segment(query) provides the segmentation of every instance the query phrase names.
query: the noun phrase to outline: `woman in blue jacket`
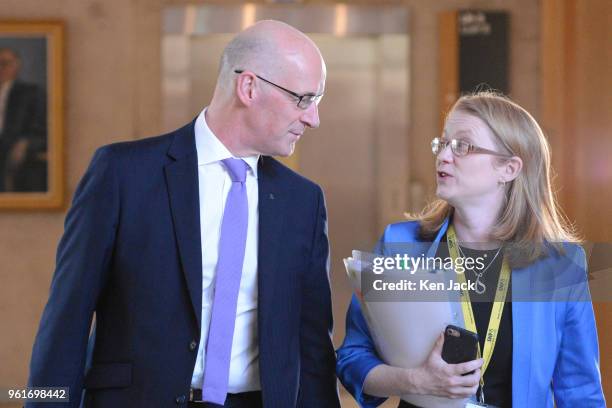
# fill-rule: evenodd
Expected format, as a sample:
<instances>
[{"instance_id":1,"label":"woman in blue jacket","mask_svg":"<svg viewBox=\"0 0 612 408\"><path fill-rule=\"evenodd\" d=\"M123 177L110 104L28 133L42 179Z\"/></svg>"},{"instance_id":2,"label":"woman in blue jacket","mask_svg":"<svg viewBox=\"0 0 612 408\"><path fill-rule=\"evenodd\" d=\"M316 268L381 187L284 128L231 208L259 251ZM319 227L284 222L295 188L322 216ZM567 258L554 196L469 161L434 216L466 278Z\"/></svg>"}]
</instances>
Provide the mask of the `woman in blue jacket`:
<instances>
[{"instance_id":1,"label":"woman in blue jacket","mask_svg":"<svg viewBox=\"0 0 612 408\"><path fill-rule=\"evenodd\" d=\"M447 116L443 135L432 142L432 152L436 155L437 195L439 199L409 221L389 225L381 239L380 247L384 254L385 245L395 243L431 242L437 256L464 257L483 257L488 261L465 272L465 279L475 281L478 290L471 290L462 304L466 326L479 333L482 358L459 364L448 364L440 357L444 339L442 333L422 366L408 369L387 365L378 354L357 299L353 297L347 314L345 339L338 351L337 373L342 383L362 407L377 407L388 397L409 394L433 395L451 398L476 398L492 406L507 407L553 407L553 400L557 407L605 407L601 384L596 326L586 278L585 254L561 215L551 189L550 153L547 142L538 124L527 111L503 96L485 91L459 98ZM478 302L486 284L506 302ZM415 407L402 400L399 407ZM508 281L509 290L504 289L504 278ZM494 332L497 336L484 336Z\"/></svg>"}]
</instances>

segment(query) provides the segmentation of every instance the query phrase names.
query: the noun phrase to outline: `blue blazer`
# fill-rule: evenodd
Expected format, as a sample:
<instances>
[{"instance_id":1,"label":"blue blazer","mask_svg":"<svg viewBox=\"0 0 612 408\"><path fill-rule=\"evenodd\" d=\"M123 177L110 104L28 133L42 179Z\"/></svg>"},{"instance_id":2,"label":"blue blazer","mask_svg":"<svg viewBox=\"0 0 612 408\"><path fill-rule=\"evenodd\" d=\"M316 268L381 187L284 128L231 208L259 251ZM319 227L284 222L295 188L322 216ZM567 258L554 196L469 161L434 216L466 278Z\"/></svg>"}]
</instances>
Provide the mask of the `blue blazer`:
<instances>
[{"instance_id":1,"label":"blue blazer","mask_svg":"<svg viewBox=\"0 0 612 408\"><path fill-rule=\"evenodd\" d=\"M565 245L566 256L551 255L524 268L512 269L512 291L513 295L512 314L513 333L512 402L514 407L553 407L553 398L557 407L605 407L599 368L599 356L596 326L585 273L586 266L584 253L578 245ZM342 383L362 407L376 407L386 400L363 393L363 384L370 370L383 362L378 355L358 301L353 295L346 318L346 337L338 352L337 373ZM388 249L384 250L384 243L418 243L418 222L402 222L388 226L380 242L384 254L389 256ZM431 245L429 255L434 254L448 226L448 219Z\"/></svg>"},{"instance_id":2,"label":"blue blazer","mask_svg":"<svg viewBox=\"0 0 612 408\"><path fill-rule=\"evenodd\" d=\"M202 265L197 160L193 123L164 136L106 146L98 150L78 187L65 224L65 231L58 248L56 269L32 353L29 386L70 386L71 402L58 407L78 407L81 393L85 388L84 405L88 407L155 407L186 406L199 343L207 339L201 339ZM328 270L328 248L326 210L321 188L270 158L262 157L258 165L259 201L258 303L259 361L263 403L265 407L339 407L335 374L335 355L331 339L332 315ZM90 368L85 367L89 331L94 312L96 317L96 334Z\"/></svg>"}]
</instances>

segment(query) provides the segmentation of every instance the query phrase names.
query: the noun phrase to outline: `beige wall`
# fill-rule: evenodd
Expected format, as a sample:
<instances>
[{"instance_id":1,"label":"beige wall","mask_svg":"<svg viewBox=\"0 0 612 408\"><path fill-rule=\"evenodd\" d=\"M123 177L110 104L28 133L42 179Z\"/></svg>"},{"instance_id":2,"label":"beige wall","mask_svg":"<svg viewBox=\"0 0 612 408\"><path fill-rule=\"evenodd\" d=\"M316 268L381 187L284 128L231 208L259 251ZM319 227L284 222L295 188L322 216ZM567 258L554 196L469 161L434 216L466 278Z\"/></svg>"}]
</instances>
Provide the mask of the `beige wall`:
<instances>
[{"instance_id":1,"label":"beige wall","mask_svg":"<svg viewBox=\"0 0 612 408\"><path fill-rule=\"evenodd\" d=\"M151 106L138 101L153 101L154 106L158 105L158 70L155 63L148 66L141 63L145 50L136 50L140 41L139 30L145 23L149 14L137 1L107 0L103 1L51 0L42 2L33 0L7 0L2 2L2 19L59 19L65 21L67 38L66 57L65 129L67 200L71 198L76 185L96 147L107 143L141 136L145 131L154 132L157 125L139 114ZM64 212L2 212L0 216L0 325L0 388L25 385L27 377L27 368L33 339L46 297L53 270L55 248L63 228ZM157 12L151 15L153 31L149 38L151 48L157 48ZM148 78L147 85L152 91L140 91L139 85L144 82L144 78ZM150 114L156 117L156 112L152 109ZM150 59L156 61L156 55Z\"/></svg>"},{"instance_id":2,"label":"beige wall","mask_svg":"<svg viewBox=\"0 0 612 408\"><path fill-rule=\"evenodd\" d=\"M157 134L161 126L160 97L160 11L165 0L44 0L2 0L2 18L21 19L61 19L66 22L67 34L66 67L66 143L67 199L71 198L76 185L96 147L107 143ZM539 2L534 0L478 1L457 1L443 0L432 2L408 0L396 4L405 4L411 8L411 104L411 126L409 144L410 168L405 180L410 191L426 193L408 196L406 208L419 208L433 185L433 160L427 148L430 139L438 132L437 69L437 12L451 8L474 7L509 10L511 14L511 88L516 99L528 109L537 114L538 96L538 34ZM44 304L53 270L55 248L62 232L64 212L48 213L6 213L0 213L0 259L2 263L0 291L0 388L25 385L27 377L27 368L33 339ZM344 330L342 317L349 295L340 270L334 270L337 340L342 338ZM408 137L398 133L398 140ZM328 189L327 196L336 194ZM348 200L353 197L338 198Z\"/></svg>"}]
</instances>

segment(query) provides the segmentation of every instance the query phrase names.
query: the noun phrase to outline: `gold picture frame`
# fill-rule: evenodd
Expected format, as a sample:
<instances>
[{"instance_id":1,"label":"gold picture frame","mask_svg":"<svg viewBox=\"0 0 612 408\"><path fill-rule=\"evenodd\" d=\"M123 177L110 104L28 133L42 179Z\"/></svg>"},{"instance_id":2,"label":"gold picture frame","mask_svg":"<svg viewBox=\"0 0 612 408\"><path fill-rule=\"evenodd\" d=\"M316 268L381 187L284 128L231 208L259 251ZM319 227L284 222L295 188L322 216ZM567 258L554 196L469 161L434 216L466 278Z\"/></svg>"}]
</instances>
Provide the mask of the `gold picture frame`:
<instances>
[{"instance_id":1,"label":"gold picture frame","mask_svg":"<svg viewBox=\"0 0 612 408\"><path fill-rule=\"evenodd\" d=\"M64 207L64 46L64 24L59 21L0 21L0 210L58 210Z\"/></svg>"}]
</instances>

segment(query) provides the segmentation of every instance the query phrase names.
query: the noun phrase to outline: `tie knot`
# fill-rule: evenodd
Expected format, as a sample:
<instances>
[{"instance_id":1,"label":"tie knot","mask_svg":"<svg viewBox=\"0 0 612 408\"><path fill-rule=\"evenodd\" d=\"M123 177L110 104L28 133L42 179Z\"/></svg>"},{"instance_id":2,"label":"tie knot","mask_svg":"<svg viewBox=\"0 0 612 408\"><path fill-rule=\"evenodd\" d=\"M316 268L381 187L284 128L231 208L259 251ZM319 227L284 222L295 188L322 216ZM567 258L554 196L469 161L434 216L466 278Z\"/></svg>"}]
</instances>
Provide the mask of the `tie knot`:
<instances>
[{"instance_id":1,"label":"tie knot","mask_svg":"<svg viewBox=\"0 0 612 408\"><path fill-rule=\"evenodd\" d=\"M244 183L246 179L246 172L248 165L243 159L228 158L228 159L221 160L226 167L233 182L239 182Z\"/></svg>"}]
</instances>

